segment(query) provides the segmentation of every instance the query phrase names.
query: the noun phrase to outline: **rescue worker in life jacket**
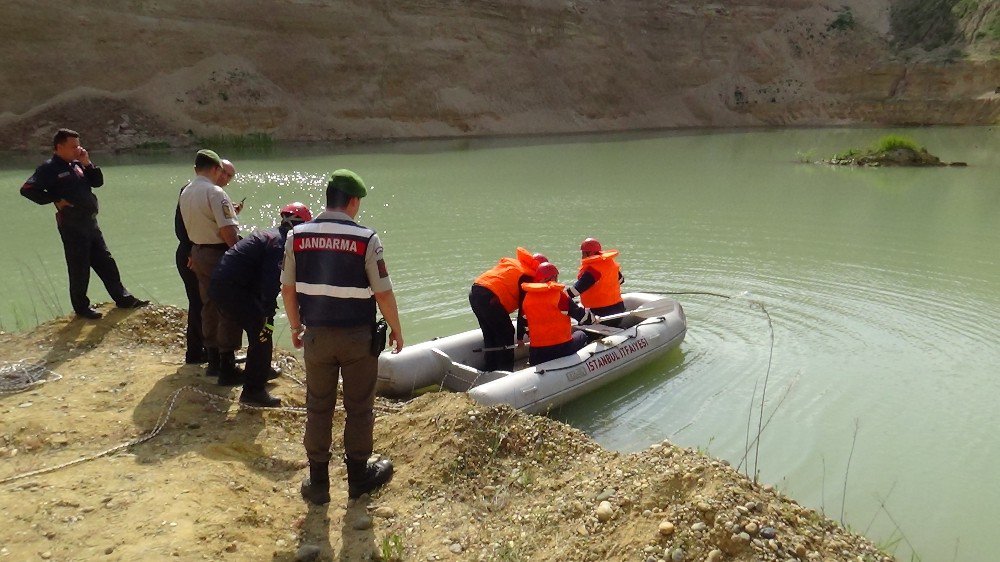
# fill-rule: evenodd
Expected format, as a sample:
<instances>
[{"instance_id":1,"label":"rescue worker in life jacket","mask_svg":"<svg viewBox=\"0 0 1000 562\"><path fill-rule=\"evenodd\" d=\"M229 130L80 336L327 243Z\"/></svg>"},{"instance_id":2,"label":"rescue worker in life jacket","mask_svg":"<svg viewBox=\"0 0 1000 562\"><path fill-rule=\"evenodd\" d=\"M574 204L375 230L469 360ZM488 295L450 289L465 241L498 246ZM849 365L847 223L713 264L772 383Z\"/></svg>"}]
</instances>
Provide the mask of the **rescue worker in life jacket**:
<instances>
[{"instance_id":1,"label":"rescue worker in life jacket","mask_svg":"<svg viewBox=\"0 0 1000 562\"><path fill-rule=\"evenodd\" d=\"M585 346L588 342L586 334L580 331L573 332L570 318L576 319L580 324L593 324L601 320L589 310L581 307L569 298L565 290L565 285L558 283L558 270L554 264L544 262L538 266L533 282L525 283L521 286L525 292L523 312L526 319L530 338L529 359L530 364L535 365L572 354Z\"/></svg>"},{"instance_id":2,"label":"rescue worker in life jacket","mask_svg":"<svg viewBox=\"0 0 1000 562\"><path fill-rule=\"evenodd\" d=\"M519 345L523 342L525 328L521 311L524 292L521 287L523 283L532 281L538 265L547 259L539 253L533 254L520 246L516 250L516 258L505 257L500 259L497 265L476 278L469 294L470 305L480 325L484 340L485 371L513 370L514 359L515 337ZM514 310L518 311L516 332L511 322L510 315Z\"/></svg>"},{"instance_id":3,"label":"rescue worker in life jacket","mask_svg":"<svg viewBox=\"0 0 1000 562\"><path fill-rule=\"evenodd\" d=\"M586 238L581 245L582 258L577 280L567 291L570 296L574 298L579 296L581 304L600 316L607 316L627 311L623 301L620 287L625 281L615 257L620 253L616 250L603 251L600 242L593 238ZM605 323L616 328L620 325L621 319L616 319Z\"/></svg>"},{"instance_id":4,"label":"rescue worker in life jacket","mask_svg":"<svg viewBox=\"0 0 1000 562\"><path fill-rule=\"evenodd\" d=\"M273 327L277 296L280 291L280 278L287 233L296 225L313 219L305 204L296 202L284 206L280 211L279 227L258 231L241 240L225 252L213 272L208 295L215 303L222 315L239 324L248 336L248 342L243 389L239 399L241 403L264 407L280 407L280 399L270 395L266 389L266 382L280 375L271 368L273 348Z\"/></svg>"}]
</instances>

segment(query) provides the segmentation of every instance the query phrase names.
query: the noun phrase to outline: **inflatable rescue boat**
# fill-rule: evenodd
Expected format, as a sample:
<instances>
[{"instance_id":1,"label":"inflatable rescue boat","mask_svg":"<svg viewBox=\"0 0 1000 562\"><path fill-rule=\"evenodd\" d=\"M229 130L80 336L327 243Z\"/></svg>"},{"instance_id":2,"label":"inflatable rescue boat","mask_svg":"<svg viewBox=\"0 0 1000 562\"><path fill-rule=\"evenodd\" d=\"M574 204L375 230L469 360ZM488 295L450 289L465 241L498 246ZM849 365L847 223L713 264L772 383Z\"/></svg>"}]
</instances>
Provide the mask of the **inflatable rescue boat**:
<instances>
[{"instance_id":1,"label":"inflatable rescue boat","mask_svg":"<svg viewBox=\"0 0 1000 562\"><path fill-rule=\"evenodd\" d=\"M472 330L406 347L399 354L382 353L379 358L377 393L388 396L408 396L435 384L454 391L468 392L471 398L484 405L505 404L530 413L541 413L579 397L628 374L679 346L686 335L686 317L680 304L672 299L648 293L627 293L622 296L628 311L622 315L621 327L615 328L601 324L573 327L586 332L592 341L574 354L536 365L527 365L528 348L524 346L515 349L516 371L484 371L483 339L480 329Z\"/></svg>"}]
</instances>

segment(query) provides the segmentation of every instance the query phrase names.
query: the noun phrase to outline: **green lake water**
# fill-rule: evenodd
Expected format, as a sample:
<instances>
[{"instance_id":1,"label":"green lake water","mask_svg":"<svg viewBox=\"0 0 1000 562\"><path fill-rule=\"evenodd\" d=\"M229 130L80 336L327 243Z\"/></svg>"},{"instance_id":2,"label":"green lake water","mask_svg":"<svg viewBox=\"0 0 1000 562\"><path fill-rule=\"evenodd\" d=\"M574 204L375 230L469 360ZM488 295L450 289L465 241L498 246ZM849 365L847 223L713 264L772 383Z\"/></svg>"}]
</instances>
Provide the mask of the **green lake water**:
<instances>
[{"instance_id":1,"label":"green lake water","mask_svg":"<svg viewBox=\"0 0 1000 562\"><path fill-rule=\"evenodd\" d=\"M551 414L586 432L608 448L631 453L666 438L745 467L809 507L817 508L909 559L912 548L922 560L994 560L1000 549L1000 489L991 478L1000 458L996 403L1000 381L1000 231L1000 135L994 128L936 128L898 131L848 129L660 133L532 139L421 142L353 147L287 147L264 153L229 153L240 172L227 189L236 201L246 196L245 225L268 227L281 204L299 199L318 211L327 175L335 168L352 168L374 187L362 207L361 222L379 230L401 310L406 342L413 343L475 327L466 296L472 279L519 244L548 255L569 279L577 267L579 242L589 235L620 251L628 290L712 292L733 296L681 295L690 330L679 352ZM92 156L104 168L100 223L127 285L137 295L163 304L184 305L184 293L174 268L172 218L178 189L191 175L192 154ZM69 310L65 266L51 208L38 206L19 196L16 190L44 156L0 159L6 249L0 255L0 322L5 330L25 329ZM850 169L799 163L798 153L812 152L813 159L871 143L887 131L910 135L943 159L969 162L967 168L915 169ZM770 362L761 444L743 461L748 439L757 434L761 395ZM96 302L110 299L94 275L90 295ZM287 340L287 324L279 323L282 340Z\"/></svg>"}]
</instances>

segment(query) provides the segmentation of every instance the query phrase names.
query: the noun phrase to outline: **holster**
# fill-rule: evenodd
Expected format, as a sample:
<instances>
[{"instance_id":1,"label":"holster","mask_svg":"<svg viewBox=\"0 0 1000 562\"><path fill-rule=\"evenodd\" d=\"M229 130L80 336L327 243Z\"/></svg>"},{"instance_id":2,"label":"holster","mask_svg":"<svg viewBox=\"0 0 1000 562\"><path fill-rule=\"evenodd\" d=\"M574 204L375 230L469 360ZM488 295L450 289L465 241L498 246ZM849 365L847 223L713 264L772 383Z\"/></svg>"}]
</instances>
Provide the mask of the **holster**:
<instances>
[{"instance_id":1,"label":"holster","mask_svg":"<svg viewBox=\"0 0 1000 562\"><path fill-rule=\"evenodd\" d=\"M371 347L370 351L373 356L378 357L383 350L385 349L387 338L388 325L384 318L382 318L372 324L372 334Z\"/></svg>"}]
</instances>

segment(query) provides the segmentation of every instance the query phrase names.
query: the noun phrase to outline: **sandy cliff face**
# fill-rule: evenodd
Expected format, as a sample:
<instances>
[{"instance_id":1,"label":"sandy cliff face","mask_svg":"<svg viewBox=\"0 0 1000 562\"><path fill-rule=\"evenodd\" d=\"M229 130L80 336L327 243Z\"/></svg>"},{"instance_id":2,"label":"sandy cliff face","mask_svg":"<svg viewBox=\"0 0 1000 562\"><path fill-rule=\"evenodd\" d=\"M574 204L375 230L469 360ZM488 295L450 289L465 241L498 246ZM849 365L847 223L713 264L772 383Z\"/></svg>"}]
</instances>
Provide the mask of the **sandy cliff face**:
<instances>
[{"instance_id":1,"label":"sandy cliff face","mask_svg":"<svg viewBox=\"0 0 1000 562\"><path fill-rule=\"evenodd\" d=\"M63 3L14 1L2 26L7 45L0 85L0 132L7 148L44 149L55 126L71 126L83 132L90 144L122 149L153 140L185 145L199 136L264 132L278 139L312 140L575 132L645 128L842 124L995 123L1000 117L1000 71L990 27L998 8L971 0L961 18L942 22L932 0L742 0L720 2L631 0L615 2L525 0L465 3L430 0L409 2L277 0L258 4L235 0L151 2L108 0L82 10L68 11ZM941 45L930 56L921 49L921 36ZM931 30L904 34L929 18L937 24Z\"/></svg>"}]
</instances>

